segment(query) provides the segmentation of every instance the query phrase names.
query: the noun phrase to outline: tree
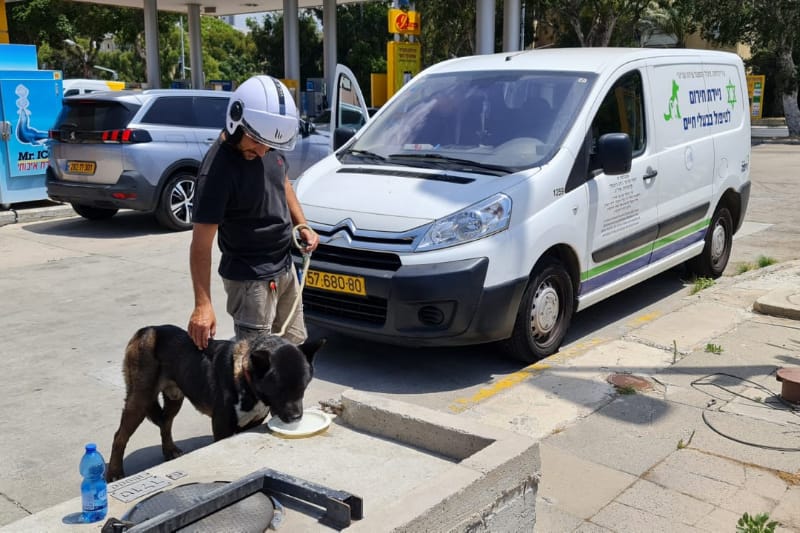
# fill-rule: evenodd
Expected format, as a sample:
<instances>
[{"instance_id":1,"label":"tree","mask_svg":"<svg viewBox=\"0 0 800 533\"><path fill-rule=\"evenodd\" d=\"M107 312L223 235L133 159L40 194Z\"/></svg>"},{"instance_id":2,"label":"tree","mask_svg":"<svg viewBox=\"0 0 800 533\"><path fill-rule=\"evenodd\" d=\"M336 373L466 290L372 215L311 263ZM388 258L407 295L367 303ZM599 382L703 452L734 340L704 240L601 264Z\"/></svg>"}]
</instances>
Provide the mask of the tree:
<instances>
[{"instance_id":1,"label":"tree","mask_svg":"<svg viewBox=\"0 0 800 533\"><path fill-rule=\"evenodd\" d=\"M702 25L704 38L723 44L733 44L739 42L751 43L754 53L770 51L776 55L777 76L774 82L780 91L785 119L791 136L800 136L800 110L798 106L798 80L799 76L795 56L800 38L800 2L796 0L675 0L688 3L693 7L695 17Z\"/></svg>"},{"instance_id":2,"label":"tree","mask_svg":"<svg viewBox=\"0 0 800 533\"><path fill-rule=\"evenodd\" d=\"M614 44L627 45L635 45L634 24L641 19L643 13L652 0L541 0L538 4L546 18L550 19L553 25L563 33L563 26L570 27L579 45L583 47L601 47L610 45L618 27L624 27L626 31L619 36Z\"/></svg>"},{"instance_id":3,"label":"tree","mask_svg":"<svg viewBox=\"0 0 800 533\"><path fill-rule=\"evenodd\" d=\"M246 22L250 30L250 38L255 42L255 62L261 74L268 74L281 79L285 76L283 18L282 12L274 12L264 15L261 25L254 19L248 18ZM300 70L302 78L322 76L322 40L318 27L318 20L312 11L303 9L298 18L300 49Z\"/></svg>"}]
</instances>

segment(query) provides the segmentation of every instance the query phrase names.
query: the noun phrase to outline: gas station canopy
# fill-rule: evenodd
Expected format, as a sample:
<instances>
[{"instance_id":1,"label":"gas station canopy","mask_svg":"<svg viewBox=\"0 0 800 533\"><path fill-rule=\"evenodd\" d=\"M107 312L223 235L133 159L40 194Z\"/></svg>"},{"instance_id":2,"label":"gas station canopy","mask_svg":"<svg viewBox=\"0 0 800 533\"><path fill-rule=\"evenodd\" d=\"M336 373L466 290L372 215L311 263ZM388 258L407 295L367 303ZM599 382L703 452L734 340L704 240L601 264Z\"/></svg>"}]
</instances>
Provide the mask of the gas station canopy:
<instances>
[{"instance_id":1,"label":"gas station canopy","mask_svg":"<svg viewBox=\"0 0 800 533\"><path fill-rule=\"evenodd\" d=\"M186 13L189 5L199 5L201 14L219 16L254 13L284 10L284 0L236 0L232 1L224 0L206 0L194 2L183 0L158 0L157 5L159 11ZM75 0L86 3L102 4L142 9L143 5L143 0ZM322 6L322 0L297 0L296 7L303 8L318 7ZM339 4L352 3L356 0L335 2Z\"/></svg>"}]
</instances>

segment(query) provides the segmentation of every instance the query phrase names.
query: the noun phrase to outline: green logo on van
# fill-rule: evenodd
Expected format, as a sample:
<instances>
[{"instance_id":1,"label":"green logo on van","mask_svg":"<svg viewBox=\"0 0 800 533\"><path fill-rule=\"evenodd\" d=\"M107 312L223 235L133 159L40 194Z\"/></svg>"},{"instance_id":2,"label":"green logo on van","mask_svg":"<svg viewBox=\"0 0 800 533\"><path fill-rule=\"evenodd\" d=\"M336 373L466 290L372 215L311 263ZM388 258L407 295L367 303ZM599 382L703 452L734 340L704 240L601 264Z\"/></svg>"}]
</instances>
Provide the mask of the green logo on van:
<instances>
[{"instance_id":1,"label":"green logo on van","mask_svg":"<svg viewBox=\"0 0 800 533\"><path fill-rule=\"evenodd\" d=\"M673 119L680 119L681 117L679 106L678 98L679 86L674 79L672 82L672 93L670 98L668 102L668 112L663 114L665 121L669 121Z\"/></svg>"},{"instance_id":2,"label":"green logo on van","mask_svg":"<svg viewBox=\"0 0 800 533\"><path fill-rule=\"evenodd\" d=\"M737 103L736 92L736 87L729 78L728 84L726 85L727 95L728 100L727 101L731 108L735 108L735 104Z\"/></svg>"}]
</instances>

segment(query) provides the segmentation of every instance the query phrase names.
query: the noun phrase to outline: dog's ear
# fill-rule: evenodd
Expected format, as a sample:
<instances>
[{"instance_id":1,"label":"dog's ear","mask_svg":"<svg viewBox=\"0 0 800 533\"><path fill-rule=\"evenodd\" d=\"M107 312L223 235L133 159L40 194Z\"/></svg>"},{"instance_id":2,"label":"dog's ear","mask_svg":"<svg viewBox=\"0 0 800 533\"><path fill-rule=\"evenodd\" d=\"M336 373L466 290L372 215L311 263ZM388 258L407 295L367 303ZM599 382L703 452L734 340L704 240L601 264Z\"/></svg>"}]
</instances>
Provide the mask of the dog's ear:
<instances>
[{"instance_id":1,"label":"dog's ear","mask_svg":"<svg viewBox=\"0 0 800 533\"><path fill-rule=\"evenodd\" d=\"M255 350L250 353L250 362L252 366L253 374L259 376L264 375L271 369L270 356L270 351L259 349L260 350Z\"/></svg>"},{"instance_id":2,"label":"dog's ear","mask_svg":"<svg viewBox=\"0 0 800 533\"><path fill-rule=\"evenodd\" d=\"M321 338L314 341L308 341L299 346L299 348L306 356L308 363L312 364L315 356L318 350L322 348L328 339L325 338Z\"/></svg>"}]
</instances>

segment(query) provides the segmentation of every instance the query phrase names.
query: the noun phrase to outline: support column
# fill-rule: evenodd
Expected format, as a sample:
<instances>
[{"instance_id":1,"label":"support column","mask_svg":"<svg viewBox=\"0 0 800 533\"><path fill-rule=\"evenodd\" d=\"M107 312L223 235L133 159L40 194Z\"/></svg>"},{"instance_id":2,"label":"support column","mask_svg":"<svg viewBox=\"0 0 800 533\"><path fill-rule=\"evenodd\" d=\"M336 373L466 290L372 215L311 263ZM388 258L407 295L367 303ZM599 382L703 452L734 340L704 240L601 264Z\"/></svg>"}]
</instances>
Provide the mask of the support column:
<instances>
[{"instance_id":1,"label":"support column","mask_svg":"<svg viewBox=\"0 0 800 533\"><path fill-rule=\"evenodd\" d=\"M520 51L520 13L521 5L520 0L504 0L503 21L503 52Z\"/></svg>"},{"instance_id":2,"label":"support column","mask_svg":"<svg viewBox=\"0 0 800 533\"><path fill-rule=\"evenodd\" d=\"M199 89L205 88L202 53L202 44L200 18L200 4L187 4L188 14L188 30L190 49L190 61L192 88Z\"/></svg>"},{"instance_id":3,"label":"support column","mask_svg":"<svg viewBox=\"0 0 800 533\"><path fill-rule=\"evenodd\" d=\"M6 14L5 0L0 0L0 43L8 44L10 42L9 37L9 32Z\"/></svg>"},{"instance_id":4,"label":"support column","mask_svg":"<svg viewBox=\"0 0 800 533\"><path fill-rule=\"evenodd\" d=\"M145 55L147 80L149 88L161 88L160 71L160 67L158 39L158 21L157 0L144 0Z\"/></svg>"},{"instance_id":5,"label":"support column","mask_svg":"<svg viewBox=\"0 0 800 533\"><path fill-rule=\"evenodd\" d=\"M298 0L283 0L284 26L284 68L285 66L284 78L296 80L300 82L299 38L298 5ZM299 101L299 94L296 94L296 100Z\"/></svg>"},{"instance_id":6,"label":"support column","mask_svg":"<svg viewBox=\"0 0 800 533\"><path fill-rule=\"evenodd\" d=\"M476 0L476 54L489 54L494 53L494 38L495 4L494 0Z\"/></svg>"},{"instance_id":7,"label":"support column","mask_svg":"<svg viewBox=\"0 0 800 533\"><path fill-rule=\"evenodd\" d=\"M336 66L338 62L337 57L337 36L336 13L336 0L324 0L323 7L323 55L324 59L323 70L323 75L327 88L326 98L328 107L331 104L334 87L334 78Z\"/></svg>"}]
</instances>

